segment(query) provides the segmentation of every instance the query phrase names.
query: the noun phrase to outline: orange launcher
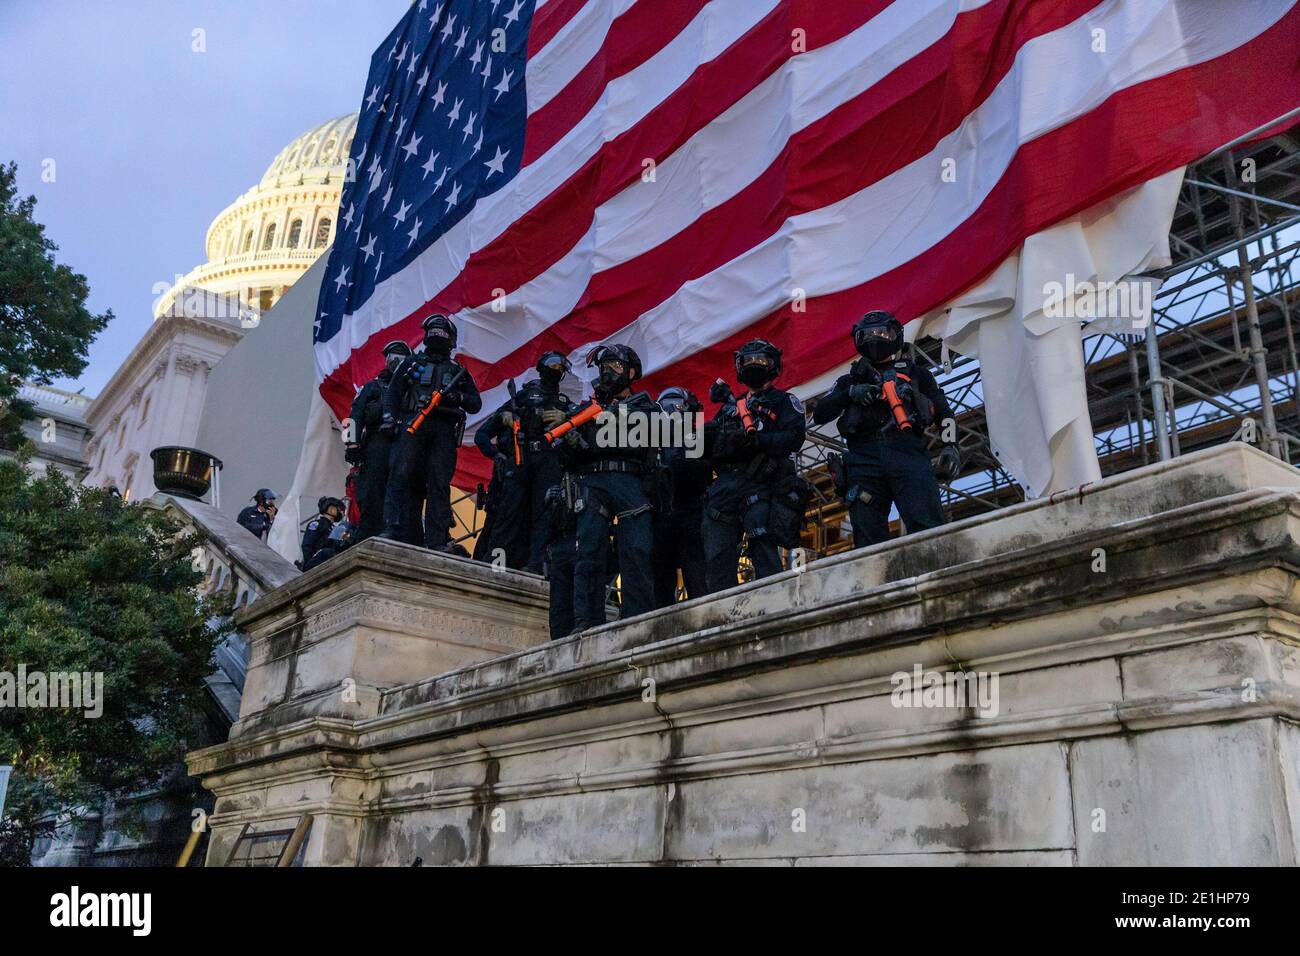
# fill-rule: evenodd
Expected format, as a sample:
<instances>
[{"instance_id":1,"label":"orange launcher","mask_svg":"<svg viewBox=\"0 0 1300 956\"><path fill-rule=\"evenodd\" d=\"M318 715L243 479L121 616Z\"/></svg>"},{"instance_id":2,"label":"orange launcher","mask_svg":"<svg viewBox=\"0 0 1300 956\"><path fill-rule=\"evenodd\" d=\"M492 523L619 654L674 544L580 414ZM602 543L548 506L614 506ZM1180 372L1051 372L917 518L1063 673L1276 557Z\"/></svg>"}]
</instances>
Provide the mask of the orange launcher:
<instances>
[{"instance_id":1,"label":"orange launcher","mask_svg":"<svg viewBox=\"0 0 1300 956\"><path fill-rule=\"evenodd\" d=\"M554 428L544 434L543 439L548 444L552 444L572 430L593 420L602 413L604 409L596 403L591 404Z\"/></svg>"}]
</instances>

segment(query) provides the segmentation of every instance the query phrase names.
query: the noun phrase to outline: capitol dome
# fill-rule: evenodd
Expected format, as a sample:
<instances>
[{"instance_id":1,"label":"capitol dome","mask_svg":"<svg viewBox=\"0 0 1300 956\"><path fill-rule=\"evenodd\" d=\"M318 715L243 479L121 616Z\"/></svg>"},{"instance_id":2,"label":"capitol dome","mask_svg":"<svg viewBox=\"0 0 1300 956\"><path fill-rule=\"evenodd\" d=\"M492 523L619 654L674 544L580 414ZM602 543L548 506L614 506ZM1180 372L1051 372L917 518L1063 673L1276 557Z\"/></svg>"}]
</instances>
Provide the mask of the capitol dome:
<instances>
[{"instance_id":1,"label":"capitol dome","mask_svg":"<svg viewBox=\"0 0 1300 956\"><path fill-rule=\"evenodd\" d=\"M265 312L315 262L333 240L342 186L358 118L356 112L329 121L303 133L279 151L256 186L239 197L214 219L208 230L205 245L207 261L183 277L156 302L155 317L169 311L183 289L202 289L239 300L240 305Z\"/></svg>"}]
</instances>

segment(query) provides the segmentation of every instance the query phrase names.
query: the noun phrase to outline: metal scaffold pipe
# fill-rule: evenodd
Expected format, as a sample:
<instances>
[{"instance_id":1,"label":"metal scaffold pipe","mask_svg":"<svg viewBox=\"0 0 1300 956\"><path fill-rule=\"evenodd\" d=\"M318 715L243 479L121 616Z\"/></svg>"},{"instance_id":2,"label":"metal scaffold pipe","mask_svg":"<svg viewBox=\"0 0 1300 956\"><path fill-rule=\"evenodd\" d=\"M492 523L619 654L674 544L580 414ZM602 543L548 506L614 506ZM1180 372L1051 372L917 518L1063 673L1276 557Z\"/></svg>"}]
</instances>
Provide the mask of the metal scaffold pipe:
<instances>
[{"instance_id":1,"label":"metal scaffold pipe","mask_svg":"<svg viewBox=\"0 0 1300 956\"><path fill-rule=\"evenodd\" d=\"M1264 448L1275 457L1286 459L1278 434L1267 369L1267 352L1264 346L1253 281L1253 271L1247 251L1240 201L1234 190L1227 197L1234 231L1239 243L1237 251L1239 277L1243 288L1246 308L1250 358L1260 396ZM1236 175L1231 153L1223 156L1224 169L1229 181Z\"/></svg>"},{"instance_id":2,"label":"metal scaffold pipe","mask_svg":"<svg viewBox=\"0 0 1300 956\"><path fill-rule=\"evenodd\" d=\"M1162 374L1158 342L1158 334L1153 320L1146 327L1146 349L1149 383L1152 401L1152 425L1156 441L1158 456L1161 461L1169 460L1172 456L1169 432L1169 422L1165 399L1165 382Z\"/></svg>"}]
</instances>

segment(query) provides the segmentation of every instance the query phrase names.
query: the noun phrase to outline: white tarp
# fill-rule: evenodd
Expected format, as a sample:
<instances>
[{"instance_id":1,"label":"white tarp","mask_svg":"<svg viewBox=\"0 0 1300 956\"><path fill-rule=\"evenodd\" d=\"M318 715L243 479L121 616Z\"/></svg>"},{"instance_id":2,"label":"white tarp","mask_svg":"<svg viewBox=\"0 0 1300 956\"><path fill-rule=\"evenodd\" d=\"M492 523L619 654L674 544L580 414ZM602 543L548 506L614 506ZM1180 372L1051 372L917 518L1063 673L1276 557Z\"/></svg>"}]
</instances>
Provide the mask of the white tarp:
<instances>
[{"instance_id":1,"label":"white tarp","mask_svg":"<svg viewBox=\"0 0 1300 956\"><path fill-rule=\"evenodd\" d=\"M909 337L934 336L943 339L951 351L979 358L990 441L1000 463L1024 488L1028 497L1037 497L1101 479L1085 393L1082 324L1095 309L1072 294L1169 264L1168 235L1184 170L1176 169L1031 237L984 280L942 308L908 324ZM1063 315L1049 316L1044 307L1064 286Z\"/></svg>"}]
</instances>

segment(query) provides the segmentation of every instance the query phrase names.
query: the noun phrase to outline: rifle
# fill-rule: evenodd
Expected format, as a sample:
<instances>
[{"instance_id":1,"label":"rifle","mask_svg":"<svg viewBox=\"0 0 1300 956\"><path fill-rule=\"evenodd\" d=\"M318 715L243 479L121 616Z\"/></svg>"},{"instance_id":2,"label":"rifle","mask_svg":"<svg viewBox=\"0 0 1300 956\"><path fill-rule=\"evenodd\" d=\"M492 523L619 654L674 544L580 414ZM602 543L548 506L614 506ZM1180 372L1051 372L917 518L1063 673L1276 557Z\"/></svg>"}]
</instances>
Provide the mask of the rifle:
<instances>
[{"instance_id":1,"label":"rifle","mask_svg":"<svg viewBox=\"0 0 1300 956\"><path fill-rule=\"evenodd\" d=\"M428 415L439 406L445 393L453 388L468 371L464 366L460 366L458 371L444 389L435 390L430 397L428 404L422 409L407 429L408 434L414 435Z\"/></svg>"}]
</instances>

